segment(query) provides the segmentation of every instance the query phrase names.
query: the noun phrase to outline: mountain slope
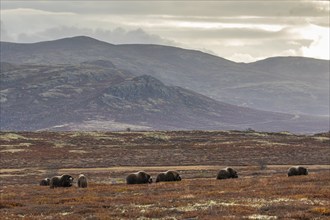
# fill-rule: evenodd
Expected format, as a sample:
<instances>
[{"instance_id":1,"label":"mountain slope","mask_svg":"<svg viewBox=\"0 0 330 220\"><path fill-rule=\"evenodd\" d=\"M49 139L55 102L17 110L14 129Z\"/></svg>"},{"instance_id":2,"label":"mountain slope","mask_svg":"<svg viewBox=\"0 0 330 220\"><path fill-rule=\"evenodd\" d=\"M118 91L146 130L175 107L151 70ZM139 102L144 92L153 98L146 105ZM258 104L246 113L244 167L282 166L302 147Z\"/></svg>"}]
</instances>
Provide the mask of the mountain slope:
<instances>
[{"instance_id":1,"label":"mountain slope","mask_svg":"<svg viewBox=\"0 0 330 220\"><path fill-rule=\"evenodd\" d=\"M150 75L169 85L174 85L189 89L217 100L232 104L265 110L298 114L323 115L329 115L329 61L298 57L284 57L272 58L248 64L231 62L222 58L197 51L157 45L113 45L87 37L81 36L53 41L30 44L20 44L1 42L1 61L20 64L24 63L45 64L79 64L86 61L95 60L111 60L118 68L128 70L137 75Z\"/></svg>"},{"instance_id":2,"label":"mountain slope","mask_svg":"<svg viewBox=\"0 0 330 220\"><path fill-rule=\"evenodd\" d=\"M153 77L145 75L135 77L131 73L117 68L112 62L97 60L82 63L78 65L17 65L2 63L1 68L0 100L1 106L1 130L38 130L42 129L65 130L122 130L128 127L135 129L164 129L168 130L187 129L245 129L250 128L269 131L276 131L289 130L295 132L316 132L326 130L327 126L326 120L319 118L296 117L292 115L260 111L228 104L211 99L203 95L175 86L167 86L160 81Z\"/></svg>"}]
</instances>

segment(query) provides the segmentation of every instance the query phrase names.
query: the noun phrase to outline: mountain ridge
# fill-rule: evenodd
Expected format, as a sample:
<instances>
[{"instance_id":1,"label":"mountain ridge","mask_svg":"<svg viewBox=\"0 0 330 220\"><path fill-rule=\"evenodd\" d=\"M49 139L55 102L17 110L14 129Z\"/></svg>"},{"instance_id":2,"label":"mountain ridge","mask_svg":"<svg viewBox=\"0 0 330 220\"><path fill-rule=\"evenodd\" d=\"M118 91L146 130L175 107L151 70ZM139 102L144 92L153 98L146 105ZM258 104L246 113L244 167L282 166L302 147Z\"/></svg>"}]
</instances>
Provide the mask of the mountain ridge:
<instances>
[{"instance_id":1,"label":"mountain ridge","mask_svg":"<svg viewBox=\"0 0 330 220\"><path fill-rule=\"evenodd\" d=\"M192 91L176 86L170 86L151 76L147 75L136 76L130 72L119 69L110 61L101 61L97 60L74 65L32 65L10 66L10 68L1 70L0 98L1 106L1 130L123 130L129 127L135 130L148 130L152 129L161 130L226 130L231 129L242 130L250 128L258 130L273 131L289 130L293 132L315 132L324 131L327 127L326 121L320 118L301 116L297 117L293 115L261 111L220 102Z\"/></svg>"},{"instance_id":2,"label":"mountain ridge","mask_svg":"<svg viewBox=\"0 0 330 220\"><path fill-rule=\"evenodd\" d=\"M47 65L69 64L76 65L93 60L108 60L120 69L127 70L137 76L142 75L150 75L169 85L177 86L191 90L209 97L213 99L235 105L248 107L256 109L293 114L300 114L320 116L329 114L329 61L311 58L297 57L274 57L250 63L238 63L199 51L159 45L114 45L87 37L73 37L56 41L57 46L50 49L42 45L49 45L49 41L44 44L29 44L29 49L19 44L1 43L1 61L20 64L25 63ZM78 42L73 49L65 45L61 44L61 40L69 42ZM82 41L87 43L78 43Z\"/></svg>"},{"instance_id":3,"label":"mountain ridge","mask_svg":"<svg viewBox=\"0 0 330 220\"><path fill-rule=\"evenodd\" d=\"M28 43L13 42L7 41L0 41L1 44L22 45L33 45L44 44L55 43L53 44L64 42L75 43L79 42L80 43L98 43L103 45L114 46L128 46L126 47L134 46L138 46L138 47L142 46L162 47L176 49L184 50L188 51L201 53L206 54L210 56L216 57L233 63L242 64L251 64L270 60L277 59L283 59L290 58L295 59L300 58L314 60L326 61L330 61L330 60L310 57L298 56L277 56L269 57L254 61L248 62L239 62L233 61L229 59L224 58L217 55L212 54L198 50L194 49L189 49L173 46L166 45L152 44L136 44L132 43L128 44L114 44L84 35L79 35L81 36L77 36L61 38L53 40L41 41L40 42Z\"/></svg>"}]
</instances>

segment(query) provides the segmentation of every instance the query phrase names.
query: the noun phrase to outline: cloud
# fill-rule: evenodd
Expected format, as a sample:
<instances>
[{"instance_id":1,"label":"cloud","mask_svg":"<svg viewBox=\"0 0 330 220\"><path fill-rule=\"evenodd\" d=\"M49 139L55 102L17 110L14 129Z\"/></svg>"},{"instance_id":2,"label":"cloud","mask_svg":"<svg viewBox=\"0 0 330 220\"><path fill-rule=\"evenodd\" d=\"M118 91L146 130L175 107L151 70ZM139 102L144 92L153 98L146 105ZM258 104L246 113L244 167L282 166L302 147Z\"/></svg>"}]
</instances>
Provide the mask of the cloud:
<instances>
[{"instance_id":1,"label":"cloud","mask_svg":"<svg viewBox=\"0 0 330 220\"><path fill-rule=\"evenodd\" d=\"M11 36L9 35L7 31L4 23L0 20L0 32L1 30L0 35L0 40L3 41L11 41L13 40Z\"/></svg>"},{"instance_id":2,"label":"cloud","mask_svg":"<svg viewBox=\"0 0 330 220\"><path fill-rule=\"evenodd\" d=\"M302 55L307 57L311 57L323 59L330 59L330 50L329 52L330 45L329 43L330 39L329 35L330 35L329 31L325 29L323 29L317 28L315 33L318 36L312 38L314 39L310 45L304 46L302 48ZM322 31L327 33L321 34L319 34L323 32Z\"/></svg>"},{"instance_id":3,"label":"cloud","mask_svg":"<svg viewBox=\"0 0 330 220\"><path fill-rule=\"evenodd\" d=\"M39 10L54 12L70 12L82 14L97 14L130 15L162 14L165 15L180 15L187 16L191 15L200 16L212 16L216 17L223 16L260 16L264 17L273 16L313 16L317 17L322 16L327 16L329 11L329 2L328 4L321 1L302 1L304 0L289 1L284 0L278 1L252 1L247 1L164 1L79 1L65 1L65 5L62 1L1 1L1 7L3 10L21 8L31 8Z\"/></svg>"},{"instance_id":4,"label":"cloud","mask_svg":"<svg viewBox=\"0 0 330 220\"><path fill-rule=\"evenodd\" d=\"M116 28L113 30L109 30L97 28L98 29L82 28L66 26L61 26L59 27L51 28L40 32L25 34L27 33L20 33L17 37L16 41L26 43L43 41L47 40L51 40L68 37L79 36L81 35L93 37L113 44L152 44L173 45L177 44L173 41L167 40L160 37L156 35L149 34L140 28L132 30L126 30L122 28Z\"/></svg>"},{"instance_id":5,"label":"cloud","mask_svg":"<svg viewBox=\"0 0 330 220\"><path fill-rule=\"evenodd\" d=\"M246 63L252 62L256 60L256 58L251 56L250 54L236 53L235 52L232 56L228 57L229 60L241 62L244 61Z\"/></svg>"},{"instance_id":6,"label":"cloud","mask_svg":"<svg viewBox=\"0 0 330 220\"><path fill-rule=\"evenodd\" d=\"M184 28L178 29L170 35L171 37L182 38L188 38L192 36L195 38L202 38L207 40L216 39L220 40L225 39L266 39L273 38L271 39L278 38L276 39L286 38L290 37L287 29L284 28L277 31L264 30L260 28L256 28L249 27L251 28L223 28L208 30L199 29L195 28Z\"/></svg>"},{"instance_id":7,"label":"cloud","mask_svg":"<svg viewBox=\"0 0 330 220\"><path fill-rule=\"evenodd\" d=\"M153 34L149 34L142 29L143 28L139 28L132 30L128 31L122 28L117 28L113 30L113 31L101 29L97 29L94 33L95 37L99 39L112 42L116 44L132 44L136 43L143 44L155 44L170 45L174 45L178 44L174 42L160 37L160 36Z\"/></svg>"},{"instance_id":8,"label":"cloud","mask_svg":"<svg viewBox=\"0 0 330 220\"><path fill-rule=\"evenodd\" d=\"M62 1L1 1L1 18L2 22L1 39L23 42L33 42L80 35L85 35L116 44L132 44L136 43L151 44L162 44L206 51L212 51L218 55L226 58L244 61L280 55L302 55L328 59L329 55L326 42L329 38L329 22L330 1L289 1L285 0L277 1L249 1L111 1L65 1L65 5Z\"/></svg>"}]
</instances>

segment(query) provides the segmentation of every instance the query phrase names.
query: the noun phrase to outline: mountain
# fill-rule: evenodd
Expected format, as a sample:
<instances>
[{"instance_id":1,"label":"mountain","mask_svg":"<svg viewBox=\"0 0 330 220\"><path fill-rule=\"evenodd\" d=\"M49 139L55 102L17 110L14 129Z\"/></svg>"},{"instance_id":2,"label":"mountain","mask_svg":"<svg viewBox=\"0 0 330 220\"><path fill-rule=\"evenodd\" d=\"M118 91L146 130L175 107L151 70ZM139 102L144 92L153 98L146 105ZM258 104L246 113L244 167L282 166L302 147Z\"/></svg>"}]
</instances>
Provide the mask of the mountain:
<instances>
[{"instance_id":1,"label":"mountain","mask_svg":"<svg viewBox=\"0 0 330 220\"><path fill-rule=\"evenodd\" d=\"M98 60L107 60L113 62L118 68L127 70L137 75L150 75L169 85L179 86L196 92L217 100L236 105L249 107L257 109L295 114L320 115L329 115L329 60L322 60L299 57L275 57L252 63L237 63L215 56L197 51L158 45L115 45L82 36L52 41L28 44L21 44L5 42L1 42L1 61L16 64L38 64L42 65L57 64L70 64L77 65L85 61Z\"/></svg>"},{"instance_id":2,"label":"mountain","mask_svg":"<svg viewBox=\"0 0 330 220\"><path fill-rule=\"evenodd\" d=\"M143 130L154 129L168 130L189 129L205 129L209 130L228 129L253 129L269 131L317 132L327 130L328 126L327 121L321 117L311 117L261 111L220 102L192 91L176 86L169 86L154 77L146 75L136 76L128 71L117 68L111 61L98 60L94 61L88 61L78 64L37 65L27 64L20 65L5 63L1 63L0 101L1 105L1 130L41 130L45 129L58 130L122 130L127 128Z\"/></svg>"}]
</instances>

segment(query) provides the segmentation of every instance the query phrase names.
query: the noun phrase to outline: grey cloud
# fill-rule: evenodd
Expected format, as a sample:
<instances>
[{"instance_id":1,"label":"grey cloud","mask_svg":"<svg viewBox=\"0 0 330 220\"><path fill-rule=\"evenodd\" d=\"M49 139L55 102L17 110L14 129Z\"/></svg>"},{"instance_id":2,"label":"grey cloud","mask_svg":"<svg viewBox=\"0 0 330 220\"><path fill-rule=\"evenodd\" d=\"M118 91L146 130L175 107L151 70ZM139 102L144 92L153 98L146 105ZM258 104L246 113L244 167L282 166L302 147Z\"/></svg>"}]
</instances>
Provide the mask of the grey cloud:
<instances>
[{"instance_id":1,"label":"grey cloud","mask_svg":"<svg viewBox=\"0 0 330 220\"><path fill-rule=\"evenodd\" d=\"M28 13L23 16L22 10L17 10L10 13L2 13L1 18L7 27L1 30L1 39L8 39L23 42L33 42L80 35L86 35L115 44L143 43L148 44L163 44L195 49L211 50L224 57L231 57L235 54L245 55L256 58L287 54L301 55L301 48L310 46L313 41L317 41L317 37L328 38L315 32L310 35L303 31L312 24L329 29L329 4L321 4L317 1L253 1L249 0L245 1L143 1L64 1L57 1L1 1L1 11L8 9L29 8L43 11L36 11L32 15ZM269 31L262 29L262 25L274 26L276 31ZM203 27L205 21L206 26L210 24L209 28ZM59 13L46 13L50 11Z\"/></svg>"},{"instance_id":2,"label":"grey cloud","mask_svg":"<svg viewBox=\"0 0 330 220\"><path fill-rule=\"evenodd\" d=\"M326 5L323 7L318 7L314 4L318 2L316 1L315 1L311 3L305 2L301 2L289 9L289 15L294 16L298 16L298 17L302 16L306 16L317 17L324 16L328 17L329 15L329 4L327 7Z\"/></svg>"},{"instance_id":3,"label":"grey cloud","mask_svg":"<svg viewBox=\"0 0 330 220\"><path fill-rule=\"evenodd\" d=\"M254 57L263 57L276 56L280 56L286 53L288 54L286 55L302 56L302 47L311 45L312 41L303 40L299 40L287 41L286 39L278 40L274 40L268 39L270 40L260 41L261 42L256 41L249 43L248 40L245 44L236 46L228 46L224 45L223 48L224 53L220 56L230 57L233 53L233 51L237 53L248 54ZM289 50L291 54L288 53Z\"/></svg>"},{"instance_id":4,"label":"grey cloud","mask_svg":"<svg viewBox=\"0 0 330 220\"><path fill-rule=\"evenodd\" d=\"M51 11L60 12L58 11L72 12L84 14L101 14L133 14L137 15L158 14L180 15L219 16L265 16L263 17L272 16L328 16L329 9L326 5L323 7L318 6L314 1L65 1L65 5L62 1L49 1L45 2L25 1L16 2L8 1L2 1L1 5L2 9L27 8L33 8L41 10Z\"/></svg>"},{"instance_id":5,"label":"grey cloud","mask_svg":"<svg viewBox=\"0 0 330 220\"><path fill-rule=\"evenodd\" d=\"M177 44L173 41L167 40L156 35L149 34L140 28L133 30L126 30L122 28L117 28L113 30L99 29L81 28L65 26L61 26L55 28L47 29L43 31L32 34L28 34L22 33L18 35L17 42L34 42L60 38L76 36L83 35L93 37L110 43L117 44L137 44L135 43L144 44L160 44L173 45Z\"/></svg>"},{"instance_id":6,"label":"grey cloud","mask_svg":"<svg viewBox=\"0 0 330 220\"><path fill-rule=\"evenodd\" d=\"M13 40L10 36L5 27L5 25L0 19L0 40L3 41L11 41Z\"/></svg>"},{"instance_id":7,"label":"grey cloud","mask_svg":"<svg viewBox=\"0 0 330 220\"><path fill-rule=\"evenodd\" d=\"M186 28L188 29L177 29L171 37L182 38L188 38L193 35L195 39L196 38L211 39L257 39L255 40L262 39L276 39L283 38L287 39L290 38L290 34L288 33L288 29L282 29L279 31L269 31L260 29L246 28L226 28L209 30L197 29L192 29Z\"/></svg>"},{"instance_id":8,"label":"grey cloud","mask_svg":"<svg viewBox=\"0 0 330 220\"><path fill-rule=\"evenodd\" d=\"M112 31L101 29L97 29L94 33L96 37L102 40L109 41L110 41L116 44L130 44L134 43L147 44L159 44L173 45L177 44L173 41L168 40L160 37L160 36L152 34L146 33L143 29L139 28L134 30L128 31L122 28L117 28Z\"/></svg>"},{"instance_id":9,"label":"grey cloud","mask_svg":"<svg viewBox=\"0 0 330 220\"><path fill-rule=\"evenodd\" d=\"M312 24L322 27L329 28L330 26L330 19L329 17L325 18L321 17L323 18L311 18L305 19L311 24Z\"/></svg>"}]
</instances>

